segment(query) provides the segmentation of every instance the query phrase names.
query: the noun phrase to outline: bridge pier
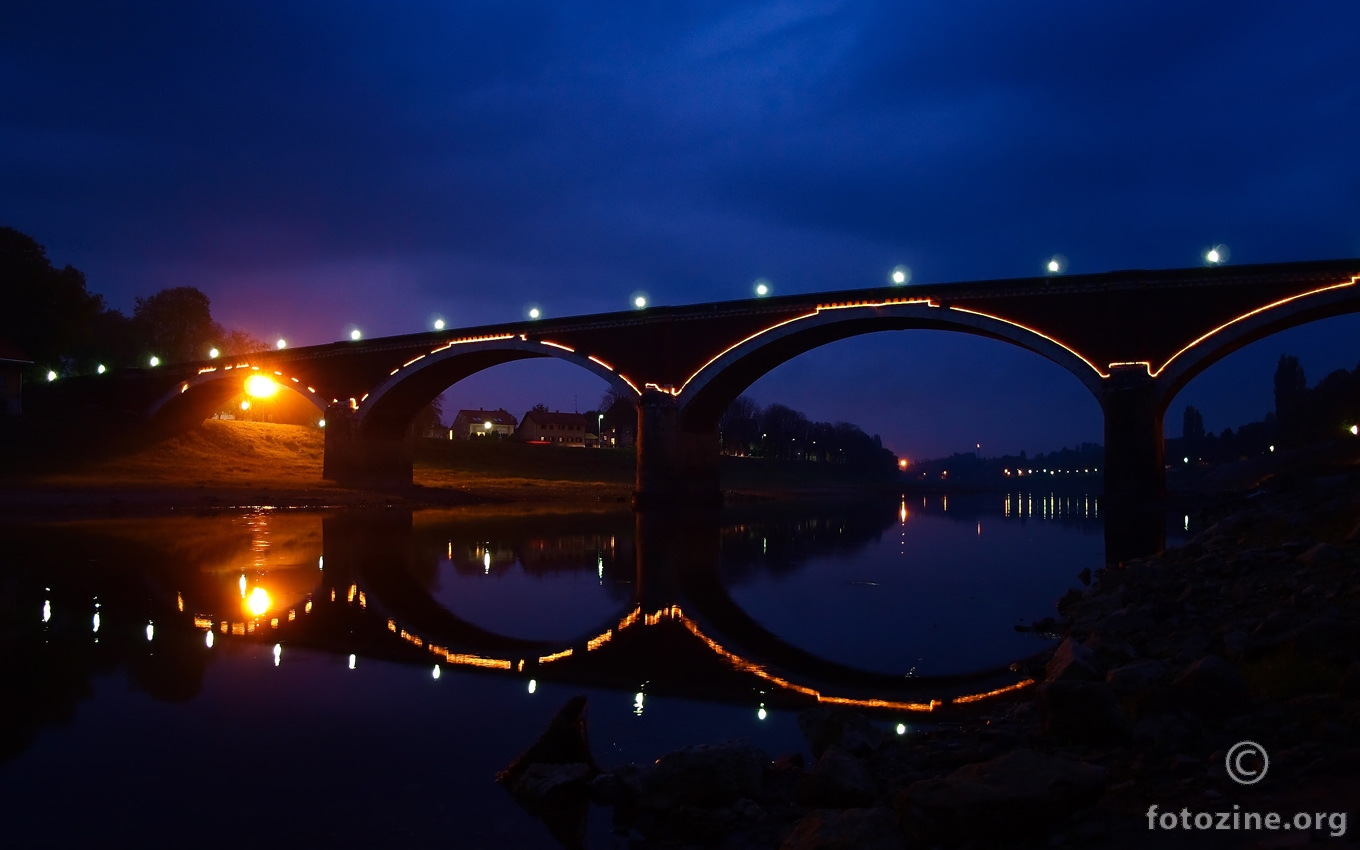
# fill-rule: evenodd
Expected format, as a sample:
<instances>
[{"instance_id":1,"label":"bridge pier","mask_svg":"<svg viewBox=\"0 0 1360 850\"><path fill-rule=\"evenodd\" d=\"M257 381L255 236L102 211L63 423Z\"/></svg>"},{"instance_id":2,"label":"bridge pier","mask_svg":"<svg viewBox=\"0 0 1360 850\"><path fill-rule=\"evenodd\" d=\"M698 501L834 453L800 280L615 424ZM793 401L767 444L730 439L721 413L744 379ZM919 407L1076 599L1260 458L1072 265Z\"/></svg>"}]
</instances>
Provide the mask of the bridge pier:
<instances>
[{"instance_id":1,"label":"bridge pier","mask_svg":"<svg viewBox=\"0 0 1360 850\"><path fill-rule=\"evenodd\" d=\"M1103 386L1102 406L1104 414L1104 476L1106 560L1112 562L1155 554L1165 548L1165 476L1162 410L1157 382L1141 366L1113 367Z\"/></svg>"},{"instance_id":2,"label":"bridge pier","mask_svg":"<svg viewBox=\"0 0 1360 850\"><path fill-rule=\"evenodd\" d=\"M719 476L719 440L716 431L709 433L687 432L682 427L677 399L668 393L647 389L638 404L638 431L636 445L636 487L633 497L633 508L640 510L662 507L713 507L721 503Z\"/></svg>"},{"instance_id":3,"label":"bridge pier","mask_svg":"<svg viewBox=\"0 0 1360 850\"><path fill-rule=\"evenodd\" d=\"M410 487L413 482L413 456L411 440L405 435L398 439L364 437L359 430L355 412L344 404L332 404L326 409L323 466L323 478L351 487L388 489Z\"/></svg>"}]
</instances>

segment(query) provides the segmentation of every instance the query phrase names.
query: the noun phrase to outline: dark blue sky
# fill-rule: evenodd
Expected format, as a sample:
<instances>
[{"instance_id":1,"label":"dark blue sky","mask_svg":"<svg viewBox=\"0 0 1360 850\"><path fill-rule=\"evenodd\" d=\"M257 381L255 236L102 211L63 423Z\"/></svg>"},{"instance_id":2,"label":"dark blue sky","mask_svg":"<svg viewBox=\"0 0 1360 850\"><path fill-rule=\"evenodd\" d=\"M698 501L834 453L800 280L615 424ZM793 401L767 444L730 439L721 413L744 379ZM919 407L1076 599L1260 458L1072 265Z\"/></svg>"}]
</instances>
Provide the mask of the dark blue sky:
<instances>
[{"instance_id":1,"label":"dark blue sky","mask_svg":"<svg viewBox=\"0 0 1360 850\"><path fill-rule=\"evenodd\" d=\"M747 296L758 277L783 294L879 284L901 263L919 283L1039 274L1053 253L1066 255L1072 272L1196 265L1211 244L1229 245L1233 263L1360 257L1360 80L1354 52L1360 9L1354 2L718 3L217 3L111 4L43 2L6 9L0 33L0 222L35 236L57 264L75 264L111 305L130 312L133 298L173 284L201 287L223 324L302 345L339 339L353 323L370 336L424 329L436 314L457 325L516 319L532 301L554 316L623 308L636 290L665 305ZM925 332L876 335L833 345L785 365L751 389L758 402L783 401L820 419L851 419L911 458L982 447L986 453L1045 450L1102 436L1096 401L1064 370L999 342ZM1172 403L1167 433L1178 434L1184 403L1200 406L1213 430L1258 418L1271 406L1270 375L1281 351L1299 354L1311 380L1360 360L1360 319L1347 316L1261 342L1211 368ZM563 364L531 363L497 368L450 391L447 406L593 407L604 384Z\"/></svg>"}]
</instances>

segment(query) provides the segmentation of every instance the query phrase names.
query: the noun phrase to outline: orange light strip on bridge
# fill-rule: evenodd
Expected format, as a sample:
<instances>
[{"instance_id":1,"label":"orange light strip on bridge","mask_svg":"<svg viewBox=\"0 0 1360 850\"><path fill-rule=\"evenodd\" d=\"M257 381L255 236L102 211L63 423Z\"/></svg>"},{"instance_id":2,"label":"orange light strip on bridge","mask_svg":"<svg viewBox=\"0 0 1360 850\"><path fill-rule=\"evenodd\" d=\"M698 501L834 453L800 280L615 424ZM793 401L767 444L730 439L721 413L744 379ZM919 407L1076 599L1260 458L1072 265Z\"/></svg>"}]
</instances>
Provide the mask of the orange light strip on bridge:
<instances>
[{"instance_id":1,"label":"orange light strip on bridge","mask_svg":"<svg viewBox=\"0 0 1360 850\"><path fill-rule=\"evenodd\" d=\"M545 664L571 656L574 650L570 647L562 651L538 658L539 664Z\"/></svg>"},{"instance_id":2,"label":"orange light strip on bridge","mask_svg":"<svg viewBox=\"0 0 1360 850\"><path fill-rule=\"evenodd\" d=\"M1242 314L1220 325L1197 338L1182 348L1173 355L1155 371L1149 370L1152 377L1157 377L1178 357L1208 338L1235 324L1274 308L1306 297L1334 290L1353 286L1360 281L1360 274L1346 281L1308 291L1284 298Z\"/></svg>"},{"instance_id":3,"label":"orange light strip on bridge","mask_svg":"<svg viewBox=\"0 0 1360 850\"><path fill-rule=\"evenodd\" d=\"M594 355L588 355L588 359L594 362L610 371L615 371L612 366Z\"/></svg>"},{"instance_id":4,"label":"orange light strip on bridge","mask_svg":"<svg viewBox=\"0 0 1360 850\"><path fill-rule=\"evenodd\" d=\"M1095 364L1078 352L1055 338L1033 328L1014 321L990 314L951 305L948 309L964 313L991 319L1016 327L1038 336L1064 349L1085 363L1102 378L1108 378L1109 374L1100 370Z\"/></svg>"},{"instance_id":5,"label":"orange light strip on bridge","mask_svg":"<svg viewBox=\"0 0 1360 850\"><path fill-rule=\"evenodd\" d=\"M697 376L714 363L732 351L763 335L795 322L815 317L824 311L844 309L865 308L870 309L879 307L921 304L931 307L940 306L929 299L900 298L877 302L852 302L820 304L812 311L768 326L727 347L706 362L683 382L679 389L670 390L671 395L679 396ZM667 391L657 387L662 393Z\"/></svg>"}]
</instances>

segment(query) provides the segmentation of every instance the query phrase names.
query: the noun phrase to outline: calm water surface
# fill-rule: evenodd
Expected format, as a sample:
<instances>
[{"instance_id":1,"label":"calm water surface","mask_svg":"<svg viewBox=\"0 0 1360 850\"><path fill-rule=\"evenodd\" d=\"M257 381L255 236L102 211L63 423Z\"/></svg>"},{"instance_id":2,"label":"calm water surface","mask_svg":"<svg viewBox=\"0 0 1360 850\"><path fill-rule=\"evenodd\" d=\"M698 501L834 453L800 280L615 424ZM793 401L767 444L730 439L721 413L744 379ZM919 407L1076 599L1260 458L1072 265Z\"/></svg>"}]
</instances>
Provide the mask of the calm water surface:
<instances>
[{"instance_id":1,"label":"calm water surface","mask_svg":"<svg viewBox=\"0 0 1360 850\"><path fill-rule=\"evenodd\" d=\"M684 745L742 736L776 755L805 749L794 716L821 696L861 701L887 723L922 721L912 707L1014 684L1008 663L1043 649L1043 639L1013 627L1047 615L1081 569L1102 564L1102 522L1093 499L1035 493L824 506L765 505L667 517L598 514L506 517L450 512L305 512L264 509L233 515L9 527L0 572L0 841L7 846L235 846L262 842L308 846L554 847L545 829L490 780L534 739L569 695L589 695L592 745L601 763L650 759ZM591 813L591 847L613 847L606 810Z\"/></svg>"}]
</instances>

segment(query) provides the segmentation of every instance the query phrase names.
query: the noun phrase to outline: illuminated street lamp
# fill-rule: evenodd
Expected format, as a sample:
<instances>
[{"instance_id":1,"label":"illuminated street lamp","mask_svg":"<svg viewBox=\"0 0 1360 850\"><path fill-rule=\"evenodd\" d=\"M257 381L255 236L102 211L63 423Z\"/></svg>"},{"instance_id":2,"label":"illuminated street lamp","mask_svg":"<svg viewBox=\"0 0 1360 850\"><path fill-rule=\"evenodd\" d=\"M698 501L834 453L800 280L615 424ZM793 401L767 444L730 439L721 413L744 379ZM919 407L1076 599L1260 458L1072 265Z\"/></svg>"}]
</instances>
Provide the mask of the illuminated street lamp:
<instances>
[{"instance_id":1,"label":"illuminated street lamp","mask_svg":"<svg viewBox=\"0 0 1360 850\"><path fill-rule=\"evenodd\" d=\"M106 371L106 367L102 364L97 365L97 374L104 374Z\"/></svg>"},{"instance_id":2,"label":"illuminated street lamp","mask_svg":"<svg viewBox=\"0 0 1360 850\"><path fill-rule=\"evenodd\" d=\"M535 306L531 306L528 311L528 317L532 320L538 320L541 316L541 311L539 307Z\"/></svg>"},{"instance_id":3,"label":"illuminated street lamp","mask_svg":"<svg viewBox=\"0 0 1360 850\"><path fill-rule=\"evenodd\" d=\"M770 282L766 279L762 278L756 281L754 287L755 294L759 297L763 297L769 294L771 290Z\"/></svg>"},{"instance_id":4,"label":"illuminated street lamp","mask_svg":"<svg viewBox=\"0 0 1360 850\"><path fill-rule=\"evenodd\" d=\"M152 355L149 360L149 365L154 368L160 364L160 359L156 356Z\"/></svg>"},{"instance_id":5,"label":"illuminated street lamp","mask_svg":"<svg viewBox=\"0 0 1360 850\"><path fill-rule=\"evenodd\" d=\"M437 318L433 324L435 330L443 330L445 327L445 320L441 318Z\"/></svg>"},{"instance_id":6,"label":"illuminated street lamp","mask_svg":"<svg viewBox=\"0 0 1360 850\"><path fill-rule=\"evenodd\" d=\"M287 348L287 341L281 338L276 341L276 348L281 350Z\"/></svg>"},{"instance_id":7,"label":"illuminated street lamp","mask_svg":"<svg viewBox=\"0 0 1360 850\"><path fill-rule=\"evenodd\" d=\"M1207 250L1203 256L1206 263L1210 265L1218 265L1227 262L1229 255L1229 251L1226 245L1217 244Z\"/></svg>"},{"instance_id":8,"label":"illuminated street lamp","mask_svg":"<svg viewBox=\"0 0 1360 850\"><path fill-rule=\"evenodd\" d=\"M47 382L55 381L58 376L56 372L49 370L46 375Z\"/></svg>"},{"instance_id":9,"label":"illuminated street lamp","mask_svg":"<svg viewBox=\"0 0 1360 850\"><path fill-rule=\"evenodd\" d=\"M220 353L217 348L211 348L208 355L210 359L216 359L219 357Z\"/></svg>"},{"instance_id":10,"label":"illuminated street lamp","mask_svg":"<svg viewBox=\"0 0 1360 850\"><path fill-rule=\"evenodd\" d=\"M1360 426L1356 425L1352 425L1349 429L1349 433L1355 436L1360 436Z\"/></svg>"},{"instance_id":11,"label":"illuminated street lamp","mask_svg":"<svg viewBox=\"0 0 1360 850\"><path fill-rule=\"evenodd\" d=\"M352 341L359 341L362 337L362 332L357 328L353 328L350 332L349 336Z\"/></svg>"},{"instance_id":12,"label":"illuminated street lamp","mask_svg":"<svg viewBox=\"0 0 1360 850\"><path fill-rule=\"evenodd\" d=\"M905 266L899 265L892 270L890 277L891 282L895 285L904 285L910 281L911 277L911 270Z\"/></svg>"},{"instance_id":13,"label":"illuminated street lamp","mask_svg":"<svg viewBox=\"0 0 1360 850\"><path fill-rule=\"evenodd\" d=\"M1045 266L1046 272L1051 275L1056 275L1064 273L1067 269L1068 263L1067 258L1059 254L1051 257L1047 262Z\"/></svg>"}]
</instances>

